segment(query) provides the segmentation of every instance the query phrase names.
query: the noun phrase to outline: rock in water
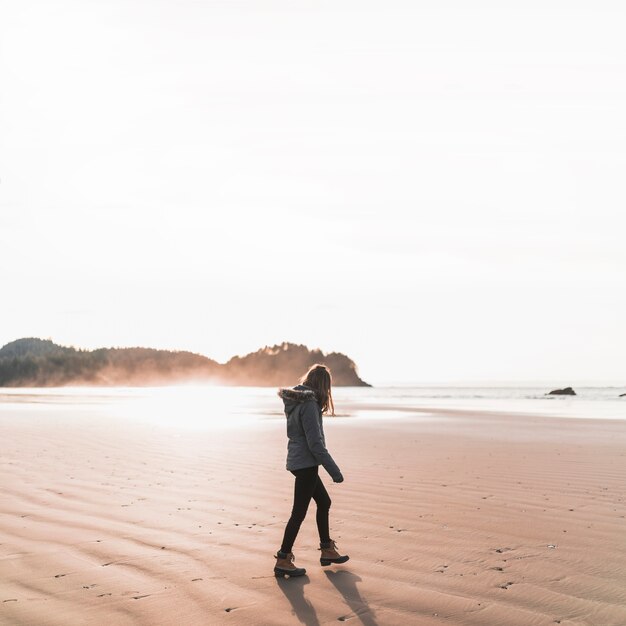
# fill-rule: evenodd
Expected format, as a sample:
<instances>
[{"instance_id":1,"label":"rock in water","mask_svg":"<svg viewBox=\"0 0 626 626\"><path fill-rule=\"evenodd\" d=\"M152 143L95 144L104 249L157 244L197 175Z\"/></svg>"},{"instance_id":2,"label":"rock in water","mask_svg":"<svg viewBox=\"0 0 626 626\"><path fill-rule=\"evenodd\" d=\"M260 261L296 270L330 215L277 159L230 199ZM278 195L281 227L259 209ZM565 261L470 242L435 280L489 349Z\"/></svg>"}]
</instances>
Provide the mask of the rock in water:
<instances>
[{"instance_id":1,"label":"rock in water","mask_svg":"<svg viewBox=\"0 0 626 626\"><path fill-rule=\"evenodd\" d=\"M568 387L561 389L556 389L551 391L546 395L576 395L576 393L572 387Z\"/></svg>"}]
</instances>

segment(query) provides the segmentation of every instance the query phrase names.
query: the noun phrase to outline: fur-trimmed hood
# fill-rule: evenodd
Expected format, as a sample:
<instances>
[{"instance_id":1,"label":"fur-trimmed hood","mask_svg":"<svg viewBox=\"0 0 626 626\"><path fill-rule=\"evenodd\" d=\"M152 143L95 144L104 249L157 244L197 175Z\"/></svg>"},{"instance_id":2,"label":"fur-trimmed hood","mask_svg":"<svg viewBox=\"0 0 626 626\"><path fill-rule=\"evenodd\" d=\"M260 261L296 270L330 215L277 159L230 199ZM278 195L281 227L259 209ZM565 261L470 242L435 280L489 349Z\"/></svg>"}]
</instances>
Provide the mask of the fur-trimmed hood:
<instances>
[{"instance_id":1,"label":"fur-trimmed hood","mask_svg":"<svg viewBox=\"0 0 626 626\"><path fill-rule=\"evenodd\" d=\"M312 400L316 400L315 392L311 389L303 385L298 385L293 388L280 388L276 394L284 401L286 409L289 405L293 405L306 402Z\"/></svg>"}]
</instances>

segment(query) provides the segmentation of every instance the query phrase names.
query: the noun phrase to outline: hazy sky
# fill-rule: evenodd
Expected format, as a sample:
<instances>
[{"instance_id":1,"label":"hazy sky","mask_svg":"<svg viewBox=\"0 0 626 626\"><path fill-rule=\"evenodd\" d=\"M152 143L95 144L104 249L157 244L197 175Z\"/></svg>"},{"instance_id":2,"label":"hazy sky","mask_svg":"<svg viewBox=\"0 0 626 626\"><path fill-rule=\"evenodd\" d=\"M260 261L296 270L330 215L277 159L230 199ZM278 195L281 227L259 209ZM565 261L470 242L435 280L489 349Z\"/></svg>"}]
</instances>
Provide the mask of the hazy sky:
<instances>
[{"instance_id":1,"label":"hazy sky","mask_svg":"<svg viewBox=\"0 0 626 626\"><path fill-rule=\"evenodd\" d=\"M198 351L220 360L286 340L349 354L369 382L486 380L625 381L626 321L626 5L622 2L339 1L309 2L15 0L0 3L0 345L22 336L38 336L81 347L140 345Z\"/></svg>"}]
</instances>

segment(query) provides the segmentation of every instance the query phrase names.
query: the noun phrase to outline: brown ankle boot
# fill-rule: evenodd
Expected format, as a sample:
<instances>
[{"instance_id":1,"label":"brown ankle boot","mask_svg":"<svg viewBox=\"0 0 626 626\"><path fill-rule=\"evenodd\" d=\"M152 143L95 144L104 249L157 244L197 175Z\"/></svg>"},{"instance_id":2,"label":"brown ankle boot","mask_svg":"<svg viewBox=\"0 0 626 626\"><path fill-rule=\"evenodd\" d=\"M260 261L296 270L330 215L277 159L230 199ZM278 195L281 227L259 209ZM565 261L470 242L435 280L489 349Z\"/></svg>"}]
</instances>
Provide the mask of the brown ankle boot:
<instances>
[{"instance_id":1,"label":"brown ankle boot","mask_svg":"<svg viewBox=\"0 0 626 626\"><path fill-rule=\"evenodd\" d=\"M336 543L332 540L326 543L322 542L320 544L321 555L320 558L320 562L322 566L327 566L331 564L339 564L344 563L349 560L349 556L345 555L340 555L336 548Z\"/></svg>"},{"instance_id":2,"label":"brown ankle boot","mask_svg":"<svg viewBox=\"0 0 626 626\"><path fill-rule=\"evenodd\" d=\"M292 552L288 553L278 551L274 558L278 559L274 568L274 573L276 577L293 576L301 576L307 573L304 568L299 568L295 567L294 562L295 558Z\"/></svg>"}]
</instances>

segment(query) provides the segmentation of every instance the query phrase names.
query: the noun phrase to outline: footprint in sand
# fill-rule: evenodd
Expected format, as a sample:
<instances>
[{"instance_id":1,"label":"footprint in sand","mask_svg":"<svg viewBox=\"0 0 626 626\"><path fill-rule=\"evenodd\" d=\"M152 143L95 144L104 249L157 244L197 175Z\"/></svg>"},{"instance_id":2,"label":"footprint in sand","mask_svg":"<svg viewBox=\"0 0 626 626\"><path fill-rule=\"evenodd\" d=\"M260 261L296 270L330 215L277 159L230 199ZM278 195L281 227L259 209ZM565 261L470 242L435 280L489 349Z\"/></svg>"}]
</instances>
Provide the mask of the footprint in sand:
<instances>
[{"instance_id":1,"label":"footprint in sand","mask_svg":"<svg viewBox=\"0 0 626 626\"><path fill-rule=\"evenodd\" d=\"M68 575L64 573L62 574L58 574L53 577L57 578L60 578L65 576Z\"/></svg>"}]
</instances>

